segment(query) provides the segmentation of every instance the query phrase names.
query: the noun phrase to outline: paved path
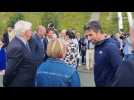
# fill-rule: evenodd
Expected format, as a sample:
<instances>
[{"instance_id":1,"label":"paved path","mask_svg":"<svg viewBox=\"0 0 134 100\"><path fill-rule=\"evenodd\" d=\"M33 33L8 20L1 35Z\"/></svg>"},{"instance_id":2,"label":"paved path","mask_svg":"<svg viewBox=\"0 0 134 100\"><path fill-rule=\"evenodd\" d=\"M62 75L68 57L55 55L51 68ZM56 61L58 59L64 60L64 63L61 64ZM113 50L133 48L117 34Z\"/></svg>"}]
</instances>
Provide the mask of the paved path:
<instances>
[{"instance_id":1,"label":"paved path","mask_svg":"<svg viewBox=\"0 0 134 100\"><path fill-rule=\"evenodd\" d=\"M0 87L3 87L3 76L0 75Z\"/></svg>"},{"instance_id":2,"label":"paved path","mask_svg":"<svg viewBox=\"0 0 134 100\"><path fill-rule=\"evenodd\" d=\"M81 83L81 87L95 87L94 78L93 69L90 71L85 70L85 66L82 66L78 68L78 70L80 77ZM93 12L89 21L93 21L94 20L99 21L100 19L100 12Z\"/></svg>"},{"instance_id":3,"label":"paved path","mask_svg":"<svg viewBox=\"0 0 134 100\"><path fill-rule=\"evenodd\" d=\"M85 68L85 66L82 66L78 68L78 70L80 78L81 83L81 87L95 87L94 79L93 70L87 71Z\"/></svg>"}]
</instances>

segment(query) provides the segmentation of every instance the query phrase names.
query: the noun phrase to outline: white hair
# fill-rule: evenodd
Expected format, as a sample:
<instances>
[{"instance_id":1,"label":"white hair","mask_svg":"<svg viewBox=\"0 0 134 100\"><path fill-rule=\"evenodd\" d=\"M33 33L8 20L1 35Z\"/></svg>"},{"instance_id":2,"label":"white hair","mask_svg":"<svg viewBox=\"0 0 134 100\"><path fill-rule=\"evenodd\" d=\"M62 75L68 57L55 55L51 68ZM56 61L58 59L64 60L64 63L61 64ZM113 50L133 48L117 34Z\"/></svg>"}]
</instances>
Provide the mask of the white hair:
<instances>
[{"instance_id":1,"label":"white hair","mask_svg":"<svg viewBox=\"0 0 134 100\"><path fill-rule=\"evenodd\" d=\"M16 24L14 26L14 30L16 34L17 35L21 34L21 33L26 31L30 29L31 29L32 25L33 24L27 21L19 20L21 21L16 22Z\"/></svg>"}]
</instances>

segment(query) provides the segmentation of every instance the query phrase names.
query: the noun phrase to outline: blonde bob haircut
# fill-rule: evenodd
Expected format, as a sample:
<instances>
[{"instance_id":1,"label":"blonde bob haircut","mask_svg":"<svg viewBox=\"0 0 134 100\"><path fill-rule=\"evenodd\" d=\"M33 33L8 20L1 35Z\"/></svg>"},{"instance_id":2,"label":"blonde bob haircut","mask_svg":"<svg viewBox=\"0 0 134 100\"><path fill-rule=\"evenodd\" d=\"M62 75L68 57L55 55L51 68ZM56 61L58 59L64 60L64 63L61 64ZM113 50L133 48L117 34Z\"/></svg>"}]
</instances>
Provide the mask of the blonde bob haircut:
<instances>
[{"instance_id":1,"label":"blonde bob haircut","mask_svg":"<svg viewBox=\"0 0 134 100\"><path fill-rule=\"evenodd\" d=\"M48 44L47 49L47 53L48 57L55 58L63 58L65 54L66 50L66 48L64 44L64 42L59 39L53 39L55 40L51 40Z\"/></svg>"}]
</instances>

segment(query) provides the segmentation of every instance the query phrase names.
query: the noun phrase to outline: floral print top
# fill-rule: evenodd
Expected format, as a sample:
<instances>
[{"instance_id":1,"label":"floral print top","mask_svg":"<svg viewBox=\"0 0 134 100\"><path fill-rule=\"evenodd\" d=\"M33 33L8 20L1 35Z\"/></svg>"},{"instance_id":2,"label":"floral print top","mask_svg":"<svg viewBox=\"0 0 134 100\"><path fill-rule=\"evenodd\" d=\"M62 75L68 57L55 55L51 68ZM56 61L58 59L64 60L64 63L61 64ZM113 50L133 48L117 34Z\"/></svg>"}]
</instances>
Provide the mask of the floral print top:
<instances>
[{"instance_id":1,"label":"floral print top","mask_svg":"<svg viewBox=\"0 0 134 100\"><path fill-rule=\"evenodd\" d=\"M75 67L77 66L77 62L78 52L78 48L77 44L74 43L73 40L69 39L71 40L68 40L66 45L67 49L67 51L64 59L65 63L69 64Z\"/></svg>"}]
</instances>

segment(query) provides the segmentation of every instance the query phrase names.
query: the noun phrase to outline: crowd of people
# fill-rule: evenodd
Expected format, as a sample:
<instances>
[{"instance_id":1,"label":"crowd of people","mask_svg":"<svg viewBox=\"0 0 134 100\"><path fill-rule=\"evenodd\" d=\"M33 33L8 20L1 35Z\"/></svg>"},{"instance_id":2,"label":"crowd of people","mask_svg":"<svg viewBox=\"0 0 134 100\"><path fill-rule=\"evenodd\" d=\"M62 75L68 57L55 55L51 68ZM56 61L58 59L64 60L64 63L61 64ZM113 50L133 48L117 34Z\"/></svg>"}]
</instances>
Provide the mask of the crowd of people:
<instances>
[{"instance_id":1,"label":"crowd of people","mask_svg":"<svg viewBox=\"0 0 134 100\"><path fill-rule=\"evenodd\" d=\"M134 81L133 77L134 65L132 61L133 59L134 41L133 43L134 37L134 24L131 28L130 26L130 30L129 34L127 33L121 32L111 36L103 33L100 23L96 21L91 21L93 22L90 22L84 26L85 33L88 37L88 41L89 39L94 45L95 43L95 54L94 59L95 57L94 72L94 78L96 87L129 87L134 86Z\"/></svg>"},{"instance_id":2,"label":"crowd of people","mask_svg":"<svg viewBox=\"0 0 134 100\"><path fill-rule=\"evenodd\" d=\"M52 23L48 24L48 28L42 25L37 26L36 31L32 32L32 23L24 20L19 20L21 21L16 22L13 29L9 27L3 35L3 37L0 41L0 75L3 75L3 86L6 87L80 87L81 85L80 79L78 71L78 67L84 65L86 70L94 70L94 79L96 87L104 87L111 86L109 87L124 86L134 86L134 80L133 76L134 66L133 60L134 58L133 53L134 55L134 26L130 28L129 34L121 32L113 35L104 34L98 21L92 21L87 23L84 27L84 36L81 36L81 34L75 30L71 29L64 29L59 32L55 29Z\"/></svg>"}]
</instances>

